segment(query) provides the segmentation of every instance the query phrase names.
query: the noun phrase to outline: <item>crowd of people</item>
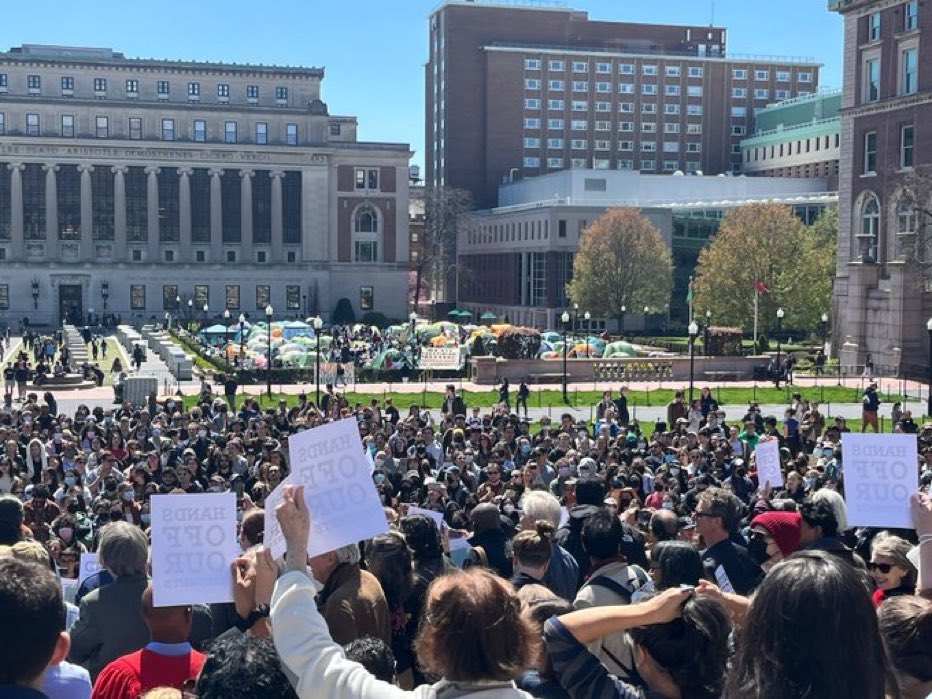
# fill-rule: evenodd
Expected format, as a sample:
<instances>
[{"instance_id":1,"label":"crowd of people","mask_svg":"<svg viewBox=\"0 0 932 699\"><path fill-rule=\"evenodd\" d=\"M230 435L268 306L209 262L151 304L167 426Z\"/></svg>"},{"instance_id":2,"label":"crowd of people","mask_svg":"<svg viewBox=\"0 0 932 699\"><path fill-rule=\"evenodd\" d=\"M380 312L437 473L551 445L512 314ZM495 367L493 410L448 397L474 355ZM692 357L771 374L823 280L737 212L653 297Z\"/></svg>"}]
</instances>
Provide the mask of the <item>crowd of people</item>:
<instances>
[{"instance_id":1,"label":"crowd of people","mask_svg":"<svg viewBox=\"0 0 932 699\"><path fill-rule=\"evenodd\" d=\"M639 424L630 419L625 395L604 394L594 423L577 422L570 414L532 424L502 403L491 409L472 408L450 385L440 411L379 401L353 404L329 390L319 407L306 398L265 411L251 398L239 405L205 394L189 409L176 397L60 415L50 393L0 405L0 697L93 697L97 699L278 697L391 699L405 697L700 699L718 697L915 699L932 694L932 422L917 426L919 489L910 503L914 529L850 528L844 496L843 424L828 424L800 395L782 416L761 415L759 410L724 411L705 389L692 407L678 395L663 422ZM309 517L302 486L285 485L276 515L288 547L280 561L263 547L266 499L291 473L288 436L339 419L355 419L386 520L386 533L308 559ZM234 603L155 607L149 565L150 500L154 494L235 492L241 556L231 568ZM758 478L754 449L763 440L777 440L785 484L776 488ZM82 576L81 555L96 552L101 571Z\"/></svg>"}]
</instances>

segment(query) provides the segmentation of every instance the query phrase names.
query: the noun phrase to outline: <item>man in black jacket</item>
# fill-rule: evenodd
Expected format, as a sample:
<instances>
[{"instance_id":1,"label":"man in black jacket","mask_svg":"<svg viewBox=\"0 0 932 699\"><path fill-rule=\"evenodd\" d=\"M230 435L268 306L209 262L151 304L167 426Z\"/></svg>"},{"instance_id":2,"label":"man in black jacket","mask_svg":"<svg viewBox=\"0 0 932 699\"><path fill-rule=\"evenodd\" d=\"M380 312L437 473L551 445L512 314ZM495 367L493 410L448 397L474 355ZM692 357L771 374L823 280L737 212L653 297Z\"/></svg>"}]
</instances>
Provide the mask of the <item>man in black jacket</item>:
<instances>
[{"instance_id":1,"label":"man in black jacket","mask_svg":"<svg viewBox=\"0 0 932 699\"><path fill-rule=\"evenodd\" d=\"M504 578L511 579L513 571L509 541L501 526L501 519L498 508L490 503L484 503L477 506L470 515L473 526L473 534L467 541L473 549L471 553L473 564L480 563L489 567Z\"/></svg>"},{"instance_id":2,"label":"man in black jacket","mask_svg":"<svg viewBox=\"0 0 932 699\"><path fill-rule=\"evenodd\" d=\"M456 394L454 386L451 384L446 386L446 394L443 405L443 412L445 416L456 416L461 415L465 417L466 413L466 407L465 403L460 395Z\"/></svg>"},{"instance_id":3,"label":"man in black jacket","mask_svg":"<svg viewBox=\"0 0 932 699\"><path fill-rule=\"evenodd\" d=\"M706 547L701 553L703 565L711 580L724 591L746 596L752 592L762 580L763 573L760 567L750 556L746 548L735 543L735 531L739 520L741 504L735 495L719 487L711 487L701 493L695 510L696 530L702 537Z\"/></svg>"}]
</instances>

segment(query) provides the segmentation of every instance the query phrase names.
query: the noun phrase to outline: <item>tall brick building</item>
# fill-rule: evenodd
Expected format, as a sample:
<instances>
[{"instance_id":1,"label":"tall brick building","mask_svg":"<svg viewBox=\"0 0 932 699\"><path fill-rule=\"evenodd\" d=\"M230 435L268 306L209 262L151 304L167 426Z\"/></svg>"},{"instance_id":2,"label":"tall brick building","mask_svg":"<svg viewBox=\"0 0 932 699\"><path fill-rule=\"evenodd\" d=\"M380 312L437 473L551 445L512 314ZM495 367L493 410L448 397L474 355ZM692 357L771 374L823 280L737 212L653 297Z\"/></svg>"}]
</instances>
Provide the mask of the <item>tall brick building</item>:
<instances>
[{"instance_id":1,"label":"tall brick building","mask_svg":"<svg viewBox=\"0 0 932 699\"><path fill-rule=\"evenodd\" d=\"M504 180L535 176L570 168L629 169L651 174L700 171L709 174L738 171L741 165L740 139L754 131L754 112L769 103L818 91L819 64L807 60L729 56L726 51L726 31L723 27L659 25L594 21L584 12L561 7L447 0L430 16L429 61L426 67L426 183L467 189L480 207L495 206L498 185Z\"/></svg>"}]
</instances>

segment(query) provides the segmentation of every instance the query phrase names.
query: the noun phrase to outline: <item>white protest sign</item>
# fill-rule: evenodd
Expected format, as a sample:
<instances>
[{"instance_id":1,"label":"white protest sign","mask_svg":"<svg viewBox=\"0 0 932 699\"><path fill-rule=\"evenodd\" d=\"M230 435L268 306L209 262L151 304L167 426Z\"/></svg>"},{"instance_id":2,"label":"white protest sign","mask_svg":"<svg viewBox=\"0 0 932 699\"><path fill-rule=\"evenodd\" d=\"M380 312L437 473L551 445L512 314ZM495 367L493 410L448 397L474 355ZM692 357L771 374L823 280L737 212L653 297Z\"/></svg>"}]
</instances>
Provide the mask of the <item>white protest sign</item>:
<instances>
[{"instance_id":1,"label":"white protest sign","mask_svg":"<svg viewBox=\"0 0 932 699\"><path fill-rule=\"evenodd\" d=\"M155 607L159 607L205 603L233 602L233 582L231 566L240 552L236 534L236 494L230 493L155 495L151 497L152 571L152 583Z\"/></svg>"},{"instance_id":2,"label":"white protest sign","mask_svg":"<svg viewBox=\"0 0 932 699\"><path fill-rule=\"evenodd\" d=\"M844 491L848 512L848 524L854 526L912 528L909 504L909 496L918 490L917 440L915 435L903 434L842 433L842 449L844 469Z\"/></svg>"},{"instance_id":3,"label":"white protest sign","mask_svg":"<svg viewBox=\"0 0 932 699\"><path fill-rule=\"evenodd\" d=\"M451 560L455 566L462 569L465 562L472 548L466 538L449 538L449 555Z\"/></svg>"},{"instance_id":4,"label":"white protest sign","mask_svg":"<svg viewBox=\"0 0 932 699\"><path fill-rule=\"evenodd\" d=\"M428 517L436 524L437 528L442 530L443 522L443 517L442 513L417 507L408 507L408 516L421 515Z\"/></svg>"},{"instance_id":5,"label":"white protest sign","mask_svg":"<svg viewBox=\"0 0 932 699\"><path fill-rule=\"evenodd\" d=\"M61 586L64 600L73 605L79 585L78 579L60 578Z\"/></svg>"},{"instance_id":6,"label":"white protest sign","mask_svg":"<svg viewBox=\"0 0 932 699\"><path fill-rule=\"evenodd\" d=\"M87 578L101 571L102 567L99 562L98 553L81 553L80 558L78 580L79 585L83 583Z\"/></svg>"},{"instance_id":7,"label":"white protest sign","mask_svg":"<svg viewBox=\"0 0 932 699\"><path fill-rule=\"evenodd\" d=\"M292 435L289 439L292 472L286 482L305 486L304 494L311 520L308 556L316 556L385 532L388 526L362 445L356 419L349 418L324 425ZM277 489L266 499L265 542L276 558L284 554L285 549L274 508L282 498Z\"/></svg>"},{"instance_id":8,"label":"white protest sign","mask_svg":"<svg viewBox=\"0 0 932 699\"><path fill-rule=\"evenodd\" d=\"M757 469L758 483L762 489L768 481L772 488L782 487L784 483L780 460L779 442L776 438L765 441L760 441L755 449L755 458Z\"/></svg>"},{"instance_id":9,"label":"white protest sign","mask_svg":"<svg viewBox=\"0 0 932 699\"><path fill-rule=\"evenodd\" d=\"M562 506L561 508L559 528L562 528L568 524L570 520L569 510L566 506Z\"/></svg>"},{"instance_id":10,"label":"white protest sign","mask_svg":"<svg viewBox=\"0 0 932 699\"><path fill-rule=\"evenodd\" d=\"M274 559L283 557L286 550L286 544L276 517L275 509L283 500L285 486L293 483L291 475L278 485L266 498L264 512L265 529L263 539L263 547L271 551Z\"/></svg>"},{"instance_id":11,"label":"white protest sign","mask_svg":"<svg viewBox=\"0 0 932 699\"><path fill-rule=\"evenodd\" d=\"M459 346L453 347L425 347L421 349L419 364L419 369L448 370L456 370L460 368L461 364L461 352Z\"/></svg>"}]
</instances>

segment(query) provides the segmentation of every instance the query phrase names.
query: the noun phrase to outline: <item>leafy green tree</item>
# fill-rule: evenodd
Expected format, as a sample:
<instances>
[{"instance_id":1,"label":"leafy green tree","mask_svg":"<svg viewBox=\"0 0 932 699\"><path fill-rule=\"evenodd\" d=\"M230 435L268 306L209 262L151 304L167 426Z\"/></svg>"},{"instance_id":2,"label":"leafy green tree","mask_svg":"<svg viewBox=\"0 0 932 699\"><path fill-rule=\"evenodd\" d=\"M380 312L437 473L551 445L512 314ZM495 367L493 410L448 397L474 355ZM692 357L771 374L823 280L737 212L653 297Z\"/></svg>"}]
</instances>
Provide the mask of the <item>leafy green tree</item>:
<instances>
[{"instance_id":1,"label":"leafy green tree","mask_svg":"<svg viewBox=\"0 0 932 699\"><path fill-rule=\"evenodd\" d=\"M822 216L810 226L804 229L799 254L798 266L794 269L784 269L778 274L777 287L786 290L783 300L788 322L793 323L787 327L814 332L819 329L822 313L828 313L832 307L834 284L836 272L836 248L838 229L838 208L834 206L825 210Z\"/></svg>"}]
</instances>

